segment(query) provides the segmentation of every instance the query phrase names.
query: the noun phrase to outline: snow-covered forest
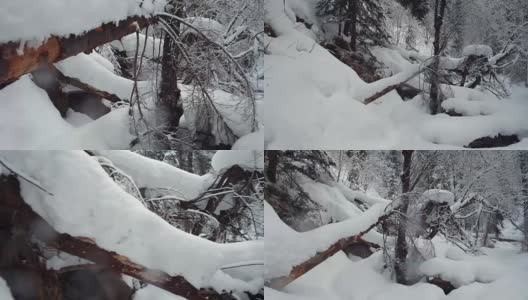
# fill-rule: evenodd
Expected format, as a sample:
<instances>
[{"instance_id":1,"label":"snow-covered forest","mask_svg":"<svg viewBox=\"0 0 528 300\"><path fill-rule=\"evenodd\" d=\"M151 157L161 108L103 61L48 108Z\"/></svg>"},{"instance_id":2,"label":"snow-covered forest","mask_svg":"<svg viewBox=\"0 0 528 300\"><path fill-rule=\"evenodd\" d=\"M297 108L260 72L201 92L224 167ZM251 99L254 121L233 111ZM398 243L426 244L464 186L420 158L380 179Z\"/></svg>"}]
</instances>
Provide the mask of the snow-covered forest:
<instances>
[{"instance_id":1,"label":"snow-covered forest","mask_svg":"<svg viewBox=\"0 0 528 300\"><path fill-rule=\"evenodd\" d=\"M0 0L0 300L263 300L515 300L528 300L528 33L528 0Z\"/></svg>"},{"instance_id":2,"label":"snow-covered forest","mask_svg":"<svg viewBox=\"0 0 528 300\"><path fill-rule=\"evenodd\" d=\"M121 149L140 150L263 149L261 100L263 96L263 0L89 0L51 0L45 1L23 0L9 1L0 3L0 149L52 150L57 149Z\"/></svg>"},{"instance_id":3,"label":"snow-covered forest","mask_svg":"<svg viewBox=\"0 0 528 300\"><path fill-rule=\"evenodd\" d=\"M423 149L440 150L447 149L505 147L526 149L528 125L528 2L519 0L265 0L265 91L266 123L265 149L385 149Z\"/></svg>"},{"instance_id":4,"label":"snow-covered forest","mask_svg":"<svg viewBox=\"0 0 528 300\"><path fill-rule=\"evenodd\" d=\"M0 151L0 300L154 300L185 299L194 300L217 299L263 299L264 199L263 151L141 151Z\"/></svg>"},{"instance_id":5,"label":"snow-covered forest","mask_svg":"<svg viewBox=\"0 0 528 300\"><path fill-rule=\"evenodd\" d=\"M362 300L389 299L467 300L506 299L525 300L528 295L526 280L528 276L528 153L520 151L349 151L265 151L266 198L265 203L265 297L272 300L317 299L341 300L348 299Z\"/></svg>"}]
</instances>

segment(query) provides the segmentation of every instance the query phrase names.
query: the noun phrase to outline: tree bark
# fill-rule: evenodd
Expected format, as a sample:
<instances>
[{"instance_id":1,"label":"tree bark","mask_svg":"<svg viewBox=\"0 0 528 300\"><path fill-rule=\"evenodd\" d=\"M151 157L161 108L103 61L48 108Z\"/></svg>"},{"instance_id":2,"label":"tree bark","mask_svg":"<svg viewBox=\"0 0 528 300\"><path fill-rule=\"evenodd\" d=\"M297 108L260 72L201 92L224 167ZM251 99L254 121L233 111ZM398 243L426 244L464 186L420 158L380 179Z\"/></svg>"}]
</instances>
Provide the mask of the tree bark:
<instances>
[{"instance_id":1,"label":"tree bark","mask_svg":"<svg viewBox=\"0 0 528 300\"><path fill-rule=\"evenodd\" d=\"M395 249L395 269L396 281L401 284L407 284L406 273L406 260L408 252L406 237L406 220L401 220L398 228L398 232ZM401 205L398 207L398 211L402 214L402 218L406 217L407 212L409 205L409 198L408 194L411 188L411 167L413 150L402 150L403 158L403 171L401 175L402 189Z\"/></svg>"},{"instance_id":2,"label":"tree bark","mask_svg":"<svg viewBox=\"0 0 528 300\"><path fill-rule=\"evenodd\" d=\"M166 32L164 39L162 62L160 94L159 93L160 102L163 108L167 112L169 126L173 129L179 127L179 121L183 113L183 107L180 100L181 96L181 92L178 87L177 81L178 63L178 52L176 42ZM178 8L178 1L172 0L167 11L167 13L173 14L181 17L182 12ZM180 24L171 19L168 23L175 32L179 34L179 28Z\"/></svg>"},{"instance_id":3,"label":"tree bark","mask_svg":"<svg viewBox=\"0 0 528 300\"><path fill-rule=\"evenodd\" d=\"M210 290L200 290L191 285L183 276L171 276L162 271L158 270L149 269L134 262L128 258L117 253L100 248L95 242L89 239L80 237L76 237L58 232L32 209L21 197L18 179L14 176L2 176L0 179L0 208L7 210L11 212L11 218L18 228L23 228L37 239L58 250L86 259L101 265L106 266L115 271L135 278L190 300L216 300L235 299L228 295L221 295L214 291Z\"/></svg>"},{"instance_id":4,"label":"tree bark","mask_svg":"<svg viewBox=\"0 0 528 300\"><path fill-rule=\"evenodd\" d=\"M26 46L22 55L19 55L18 50L20 46L18 42L9 42L5 44L0 44L0 86L16 79L23 75L31 72L37 69L42 63L51 64L80 53L92 50L97 47L132 33L155 22L155 18L135 17L130 17L125 20L120 21L117 25L114 23L109 23L103 24L99 27L91 30L82 35L69 37L66 38L53 36L36 48Z\"/></svg>"},{"instance_id":5,"label":"tree bark","mask_svg":"<svg viewBox=\"0 0 528 300\"><path fill-rule=\"evenodd\" d=\"M520 163L521 175L522 191L521 193L523 209L523 217L524 221L523 223L524 233L524 237L523 250L528 252L528 152L520 151Z\"/></svg>"},{"instance_id":6,"label":"tree bark","mask_svg":"<svg viewBox=\"0 0 528 300\"><path fill-rule=\"evenodd\" d=\"M276 175L277 173L277 168L279 161L279 152L277 151L269 150L271 151L266 151L266 156L268 160L268 164L267 164L265 173L268 181L272 183L276 183L277 179Z\"/></svg>"},{"instance_id":7,"label":"tree bark","mask_svg":"<svg viewBox=\"0 0 528 300\"><path fill-rule=\"evenodd\" d=\"M358 36L357 27L358 9L359 5L358 4L359 0L349 0L349 5L350 27L350 37L351 35L350 43L350 47L353 52L357 51L357 42Z\"/></svg>"},{"instance_id":8,"label":"tree bark","mask_svg":"<svg viewBox=\"0 0 528 300\"><path fill-rule=\"evenodd\" d=\"M447 0L435 0L434 21L435 37L433 44L434 56L432 65L431 69L430 96L430 109L432 114L435 115L441 111L441 103L440 80L439 70L440 64L440 54L442 50L441 41L441 37L443 21L446 7L447 3Z\"/></svg>"}]
</instances>

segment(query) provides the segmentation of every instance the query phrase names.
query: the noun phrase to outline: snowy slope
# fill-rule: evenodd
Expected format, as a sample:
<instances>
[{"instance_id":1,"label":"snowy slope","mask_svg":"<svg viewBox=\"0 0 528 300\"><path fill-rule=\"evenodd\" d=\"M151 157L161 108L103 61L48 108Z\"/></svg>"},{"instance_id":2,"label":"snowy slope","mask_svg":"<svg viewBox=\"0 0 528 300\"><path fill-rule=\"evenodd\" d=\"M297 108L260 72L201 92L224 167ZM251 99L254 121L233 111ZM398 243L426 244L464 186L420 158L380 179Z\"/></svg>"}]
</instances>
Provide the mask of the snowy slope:
<instances>
[{"instance_id":1,"label":"snowy slope","mask_svg":"<svg viewBox=\"0 0 528 300\"><path fill-rule=\"evenodd\" d=\"M266 22L271 25L277 37L268 37L266 57L265 131L265 148L270 149L448 149L460 148L480 137L517 134L522 140L528 138L528 106L524 100L526 96L525 92L515 91L513 95L499 104L484 93L461 88L454 88L454 95L445 104L445 108L460 112L467 112L468 117L452 117L445 114L431 115L427 112L428 108L421 96L406 102L394 91L368 105L362 104L366 98L412 74L420 67L418 63L412 63L407 59L411 56L423 60L423 55L399 49L374 48L375 56L388 67L387 78L368 84L362 81L352 69L339 61L326 50L317 44L313 33L305 28L303 24L295 22L295 14L311 7L295 1L268 0L266 4ZM408 83L417 86L423 83L423 78L417 77Z\"/></svg>"},{"instance_id":2,"label":"snowy slope","mask_svg":"<svg viewBox=\"0 0 528 300\"><path fill-rule=\"evenodd\" d=\"M262 286L262 279L257 278L248 283L232 278L220 270L221 266L250 261L262 261L263 241L254 241L226 244L219 244L178 230L147 209L137 200L114 183L97 162L82 151L58 151L54 152L40 151L2 151L0 158L11 165L20 173L35 180L45 189L53 195L49 195L25 181L20 181L22 197L32 208L59 232L92 239L102 248L119 253L147 267L164 271L172 275L182 275L196 287L242 286L249 285L256 291Z\"/></svg>"}]
</instances>

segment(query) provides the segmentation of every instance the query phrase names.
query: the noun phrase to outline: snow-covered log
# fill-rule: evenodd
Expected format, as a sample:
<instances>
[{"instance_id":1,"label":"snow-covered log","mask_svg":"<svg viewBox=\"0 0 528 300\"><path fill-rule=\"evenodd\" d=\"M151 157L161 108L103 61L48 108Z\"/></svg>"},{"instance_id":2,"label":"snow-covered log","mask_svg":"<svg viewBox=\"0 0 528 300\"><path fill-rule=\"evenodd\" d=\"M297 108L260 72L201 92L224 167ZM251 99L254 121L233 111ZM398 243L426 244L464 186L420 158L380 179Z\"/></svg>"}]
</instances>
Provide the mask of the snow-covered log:
<instances>
[{"instance_id":1,"label":"snow-covered log","mask_svg":"<svg viewBox=\"0 0 528 300\"><path fill-rule=\"evenodd\" d=\"M300 233L293 230L283 223L269 204L265 202L266 233L268 231L265 253L268 285L275 289L281 289L338 252L355 243L359 243L377 248L375 244L362 240L363 236L390 216L390 211L386 211L386 204L376 204L357 218L347 220L326 225L307 232Z\"/></svg>"},{"instance_id":2,"label":"snow-covered log","mask_svg":"<svg viewBox=\"0 0 528 300\"><path fill-rule=\"evenodd\" d=\"M38 68L41 63L46 63L51 64L83 52L89 51L99 46L121 38L138 30L148 26L155 22L155 18L139 17L130 17L117 23L106 23L81 35L76 35L68 37L61 37L53 36L37 47L32 47L26 46L21 50L18 42L8 42L4 44L0 44L0 85L4 84L17 78Z\"/></svg>"},{"instance_id":3,"label":"snow-covered log","mask_svg":"<svg viewBox=\"0 0 528 300\"><path fill-rule=\"evenodd\" d=\"M16 211L16 221L17 225L27 229L38 239L47 245L56 249L91 261L104 266L109 267L114 271L130 276L190 300L219 299L232 299L227 295L221 295L213 290L207 289L197 289L188 281L182 276L171 276L163 271L151 269L134 262L129 258L118 253L106 250L97 245L94 241L88 238L76 237L66 234L57 232L51 225L36 213L32 209L29 205L25 203L21 195L18 180L15 176L4 176L0 178L0 206ZM38 227L33 225L38 223Z\"/></svg>"}]
</instances>

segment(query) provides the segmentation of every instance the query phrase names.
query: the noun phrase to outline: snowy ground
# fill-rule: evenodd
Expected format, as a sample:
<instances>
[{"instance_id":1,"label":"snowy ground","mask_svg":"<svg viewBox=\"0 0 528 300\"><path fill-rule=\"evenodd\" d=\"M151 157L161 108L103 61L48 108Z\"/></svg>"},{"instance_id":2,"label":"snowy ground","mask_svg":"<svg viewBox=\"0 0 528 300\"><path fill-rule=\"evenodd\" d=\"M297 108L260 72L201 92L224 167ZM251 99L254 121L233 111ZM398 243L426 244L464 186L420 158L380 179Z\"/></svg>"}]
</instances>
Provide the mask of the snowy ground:
<instances>
[{"instance_id":1,"label":"snowy ground","mask_svg":"<svg viewBox=\"0 0 528 300\"><path fill-rule=\"evenodd\" d=\"M402 300L494 300L500 298L519 300L525 300L528 290L525 281L528 275L528 253L520 254L520 246L509 243L497 242L494 248L481 248L481 256L466 254L459 249L436 237L433 241L435 247L436 257L422 264L420 270L424 276L437 276L452 283L458 288L447 295L437 286L423 282L410 286L397 284L384 269L382 252L377 252L366 259L347 257L343 252L339 252L279 291L269 288L265 288L265 298L273 300L295 300L299 299L319 300L323 299L336 300L381 300L385 299ZM317 230L301 233L293 231L278 218L271 207L266 205L266 278L271 279L288 273L291 265L307 259L303 255L307 249L323 245L325 239L335 239L338 232L330 227L339 228L340 224L344 226L347 222L326 225ZM367 219L355 217L350 223L359 224ZM315 235L316 231L325 230L325 234ZM286 250L276 250L290 247Z\"/></svg>"},{"instance_id":2,"label":"snowy ground","mask_svg":"<svg viewBox=\"0 0 528 300\"><path fill-rule=\"evenodd\" d=\"M461 148L479 137L516 134L522 139L521 143L510 146L514 148L526 147L528 143L528 106L525 101L528 90L523 88L514 88L511 97L500 101L478 91L460 88L453 91L452 99L445 103L445 107L460 112L468 112L469 117L453 117L443 114L433 116L427 113L427 108L420 96L406 102L394 91L368 105L363 104L363 100L399 79L407 77L418 69L419 65L410 63L406 58L410 54L398 49L375 49L373 54L389 68L386 72L394 76L369 84L365 84L351 68L340 62L314 40L314 33L308 30L300 23L295 23L295 15L305 15L310 6L296 1L285 1L287 8L283 8L283 0L266 1L266 22L271 24L278 37L268 39L265 70L266 76L265 145L266 149L400 149L404 148L425 149L448 149ZM412 85L419 86L420 78L410 81Z\"/></svg>"}]
</instances>

